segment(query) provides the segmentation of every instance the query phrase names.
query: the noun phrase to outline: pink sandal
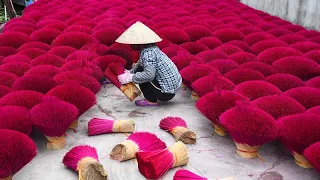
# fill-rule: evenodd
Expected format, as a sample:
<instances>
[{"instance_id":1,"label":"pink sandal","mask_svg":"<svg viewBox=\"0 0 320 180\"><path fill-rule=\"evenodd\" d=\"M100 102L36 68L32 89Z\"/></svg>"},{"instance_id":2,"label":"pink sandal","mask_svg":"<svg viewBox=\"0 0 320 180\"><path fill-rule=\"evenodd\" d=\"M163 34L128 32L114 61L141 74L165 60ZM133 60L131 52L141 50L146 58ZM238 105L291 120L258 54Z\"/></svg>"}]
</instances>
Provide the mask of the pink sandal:
<instances>
[{"instance_id":1,"label":"pink sandal","mask_svg":"<svg viewBox=\"0 0 320 180\"><path fill-rule=\"evenodd\" d=\"M142 100L136 100L135 102L136 106L159 106L159 105L158 101L157 103L152 103L146 102L148 101L144 99Z\"/></svg>"}]
</instances>

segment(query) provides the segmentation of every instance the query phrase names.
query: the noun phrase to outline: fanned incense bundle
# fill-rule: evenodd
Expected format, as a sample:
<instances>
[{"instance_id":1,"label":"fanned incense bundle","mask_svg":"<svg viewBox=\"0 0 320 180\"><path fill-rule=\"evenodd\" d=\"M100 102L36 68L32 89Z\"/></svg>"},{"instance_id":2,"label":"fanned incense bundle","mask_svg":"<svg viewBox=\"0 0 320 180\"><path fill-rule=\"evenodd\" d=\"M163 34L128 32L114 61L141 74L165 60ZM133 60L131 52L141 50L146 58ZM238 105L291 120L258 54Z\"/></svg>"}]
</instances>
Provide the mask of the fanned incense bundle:
<instances>
[{"instance_id":1,"label":"fanned incense bundle","mask_svg":"<svg viewBox=\"0 0 320 180\"><path fill-rule=\"evenodd\" d=\"M79 180L106 180L107 178L107 174L104 169L102 165L99 162L99 160L97 152L95 148L87 145L83 145L81 146L77 146L73 148L64 156L63 160L63 164L68 167L74 170L74 171L78 171L79 176Z\"/></svg>"},{"instance_id":2,"label":"fanned incense bundle","mask_svg":"<svg viewBox=\"0 0 320 180\"><path fill-rule=\"evenodd\" d=\"M186 144L195 144L196 142L196 136L195 132L192 131L187 128L187 124L186 123L182 118L178 117L166 117L160 121L160 128L167 131L173 135L176 139L177 141L181 141Z\"/></svg>"},{"instance_id":3,"label":"fanned incense bundle","mask_svg":"<svg viewBox=\"0 0 320 180\"><path fill-rule=\"evenodd\" d=\"M129 84L123 84L125 85L120 84L117 78L117 76L123 73L124 73L124 66L123 68L121 64L114 63L111 63L104 73L106 77L107 78L117 87L121 90L126 97L132 102L135 98L141 94L141 92L136 86L133 82L127 83Z\"/></svg>"},{"instance_id":4,"label":"fanned incense bundle","mask_svg":"<svg viewBox=\"0 0 320 180\"><path fill-rule=\"evenodd\" d=\"M200 112L202 114L211 121L213 122L213 125L217 134L221 136L226 136L227 132L221 124L219 118L219 116L227 110L234 107L236 105L236 101L239 100L245 100L249 101L246 97L240 94L233 91L227 90L217 90L207 94L199 99L196 104L196 107Z\"/></svg>"},{"instance_id":5,"label":"fanned incense bundle","mask_svg":"<svg viewBox=\"0 0 320 180\"><path fill-rule=\"evenodd\" d=\"M155 151L145 151L139 152L136 154L138 163L138 166L140 173L149 179L157 179L161 177L163 175L171 168L173 168L183 166L187 164L189 160L187 150L187 146L186 148L185 144L180 141L167 149Z\"/></svg>"},{"instance_id":6,"label":"fanned incense bundle","mask_svg":"<svg viewBox=\"0 0 320 180\"><path fill-rule=\"evenodd\" d=\"M165 149L167 148L165 143L162 141L154 134L146 132L138 132L131 134L127 139L114 147L110 154L111 159L117 160L121 162L127 160L132 159L136 157L136 153L140 151L153 151Z\"/></svg>"},{"instance_id":7,"label":"fanned incense bundle","mask_svg":"<svg viewBox=\"0 0 320 180\"><path fill-rule=\"evenodd\" d=\"M4 129L0 129L0 141L1 139L0 148L0 152L1 156L0 161L0 179L3 180L12 180L12 176L25 166L27 164L36 156L37 152L37 148L34 142L26 135L22 133L16 131Z\"/></svg>"},{"instance_id":8,"label":"fanned incense bundle","mask_svg":"<svg viewBox=\"0 0 320 180\"><path fill-rule=\"evenodd\" d=\"M303 154L304 150L314 143L320 141L320 116L315 114L309 113L304 113L302 114L297 114L283 117L277 121L279 132L279 138L284 145L288 148L294 157L297 165L304 168L312 168L311 164L306 160Z\"/></svg>"},{"instance_id":9,"label":"fanned incense bundle","mask_svg":"<svg viewBox=\"0 0 320 180\"><path fill-rule=\"evenodd\" d=\"M182 169L177 171L176 170L175 176L174 174L173 180L231 180L235 179L233 177L220 179L221 178L217 179L210 179L203 177L200 176L187 170Z\"/></svg>"},{"instance_id":10,"label":"fanned incense bundle","mask_svg":"<svg viewBox=\"0 0 320 180\"><path fill-rule=\"evenodd\" d=\"M77 107L73 105L64 101L59 100L55 97L48 96L43 98L43 102L33 107L29 112L29 117L35 127L37 127L46 137L48 141L47 144L47 148L50 149L55 150L64 148L65 144L66 144L66 140L64 136L66 131L70 127L73 122L77 121L78 111Z\"/></svg>"},{"instance_id":11,"label":"fanned incense bundle","mask_svg":"<svg viewBox=\"0 0 320 180\"><path fill-rule=\"evenodd\" d=\"M304 155L306 158L319 173L320 173L320 141L318 142L313 144L304 150Z\"/></svg>"},{"instance_id":12,"label":"fanned incense bundle","mask_svg":"<svg viewBox=\"0 0 320 180\"><path fill-rule=\"evenodd\" d=\"M277 138L278 134L278 129L276 125L276 120L270 115L264 111L249 105L245 105L242 101L237 101L237 106L226 111L220 116L220 122L227 130L232 137L236 145L237 149L237 154L243 158L252 158L259 157L258 150L262 145L273 140Z\"/></svg>"},{"instance_id":13,"label":"fanned incense bundle","mask_svg":"<svg viewBox=\"0 0 320 180\"><path fill-rule=\"evenodd\" d=\"M135 128L135 122L132 120L116 120L118 121L112 120L102 119L96 118L92 118L88 123L88 135L91 136L102 134L104 134L116 132L128 132L126 133L134 132Z\"/></svg>"}]
</instances>

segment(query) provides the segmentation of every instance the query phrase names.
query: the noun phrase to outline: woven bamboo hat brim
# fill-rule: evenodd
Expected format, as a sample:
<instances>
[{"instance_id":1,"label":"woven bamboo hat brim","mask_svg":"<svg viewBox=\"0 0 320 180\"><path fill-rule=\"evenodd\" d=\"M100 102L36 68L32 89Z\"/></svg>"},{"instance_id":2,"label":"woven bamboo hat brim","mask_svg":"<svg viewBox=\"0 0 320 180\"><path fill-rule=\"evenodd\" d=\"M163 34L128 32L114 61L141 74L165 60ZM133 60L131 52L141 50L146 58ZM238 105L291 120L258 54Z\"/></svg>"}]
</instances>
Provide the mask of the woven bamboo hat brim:
<instances>
[{"instance_id":1,"label":"woven bamboo hat brim","mask_svg":"<svg viewBox=\"0 0 320 180\"><path fill-rule=\"evenodd\" d=\"M121 35L116 40L116 42L124 44L147 44L156 43L162 41L162 39L153 31L148 27L139 21L136 22L136 23L132 25Z\"/></svg>"}]
</instances>

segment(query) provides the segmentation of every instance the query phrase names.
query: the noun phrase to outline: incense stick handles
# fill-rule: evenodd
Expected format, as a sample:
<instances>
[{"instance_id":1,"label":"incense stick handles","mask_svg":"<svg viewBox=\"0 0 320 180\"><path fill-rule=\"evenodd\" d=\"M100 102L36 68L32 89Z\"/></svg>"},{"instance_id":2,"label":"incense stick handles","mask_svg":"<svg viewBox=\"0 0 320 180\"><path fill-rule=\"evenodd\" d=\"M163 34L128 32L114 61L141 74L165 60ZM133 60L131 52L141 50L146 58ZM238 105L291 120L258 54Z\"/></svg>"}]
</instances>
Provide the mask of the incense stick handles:
<instances>
[{"instance_id":1,"label":"incense stick handles","mask_svg":"<svg viewBox=\"0 0 320 180\"><path fill-rule=\"evenodd\" d=\"M136 156L136 152L140 151L139 150L139 146L137 144L130 140L125 140L125 141L119 144L114 147L110 154L111 159L119 161L124 161L135 158Z\"/></svg>"},{"instance_id":2,"label":"incense stick handles","mask_svg":"<svg viewBox=\"0 0 320 180\"><path fill-rule=\"evenodd\" d=\"M313 168L309 161L304 157L304 155L296 153L297 152L292 152L293 157L294 155L295 162L297 165L303 168L309 169Z\"/></svg>"},{"instance_id":3,"label":"incense stick handles","mask_svg":"<svg viewBox=\"0 0 320 180\"><path fill-rule=\"evenodd\" d=\"M77 165L77 170L79 173L79 180L86 180L90 179L99 180L106 180L107 178L107 174L104 169L102 165L95 159L90 157L85 157L80 160Z\"/></svg>"},{"instance_id":4,"label":"incense stick handles","mask_svg":"<svg viewBox=\"0 0 320 180\"><path fill-rule=\"evenodd\" d=\"M130 82L130 83L122 85L120 88L120 89L123 93L131 102L137 97L141 94L141 92L136 86L134 83Z\"/></svg>"},{"instance_id":5,"label":"incense stick handles","mask_svg":"<svg viewBox=\"0 0 320 180\"><path fill-rule=\"evenodd\" d=\"M235 142L237 149L237 153L240 157L245 158L254 158L259 156L258 151L258 150L260 146L252 146L245 144L237 143Z\"/></svg>"},{"instance_id":6,"label":"incense stick handles","mask_svg":"<svg viewBox=\"0 0 320 180\"><path fill-rule=\"evenodd\" d=\"M5 178L0 178L0 180L12 180L12 176L9 176Z\"/></svg>"},{"instance_id":7,"label":"incense stick handles","mask_svg":"<svg viewBox=\"0 0 320 180\"><path fill-rule=\"evenodd\" d=\"M195 144L196 142L196 136L195 132L192 131L187 128L181 126L177 126L171 130L170 133L179 141L181 141L186 144Z\"/></svg>"},{"instance_id":8,"label":"incense stick handles","mask_svg":"<svg viewBox=\"0 0 320 180\"><path fill-rule=\"evenodd\" d=\"M117 120L119 121L115 121L112 128L112 132L133 132L135 129L135 122L132 120Z\"/></svg>"},{"instance_id":9,"label":"incense stick handles","mask_svg":"<svg viewBox=\"0 0 320 180\"><path fill-rule=\"evenodd\" d=\"M59 150L64 148L66 144L66 140L64 136L57 137L49 136L45 136L47 139L47 148L53 150Z\"/></svg>"},{"instance_id":10,"label":"incense stick handles","mask_svg":"<svg viewBox=\"0 0 320 180\"><path fill-rule=\"evenodd\" d=\"M189 159L186 145L180 141L176 143L173 146L168 148L168 150L172 153L174 160L172 167L172 168L177 167L179 167L185 165L189 162Z\"/></svg>"}]
</instances>

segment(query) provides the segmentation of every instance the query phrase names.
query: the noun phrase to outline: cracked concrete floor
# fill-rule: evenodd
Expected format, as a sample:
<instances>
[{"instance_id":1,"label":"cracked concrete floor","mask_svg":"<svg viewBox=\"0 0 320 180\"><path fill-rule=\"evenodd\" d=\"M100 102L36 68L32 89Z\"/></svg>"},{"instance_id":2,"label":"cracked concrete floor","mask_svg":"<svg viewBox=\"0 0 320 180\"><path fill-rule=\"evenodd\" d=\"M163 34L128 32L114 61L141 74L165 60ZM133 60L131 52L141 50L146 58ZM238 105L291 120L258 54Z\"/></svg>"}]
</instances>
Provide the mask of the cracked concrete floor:
<instances>
[{"instance_id":1,"label":"cracked concrete floor","mask_svg":"<svg viewBox=\"0 0 320 180\"><path fill-rule=\"evenodd\" d=\"M193 172L211 179L233 177L237 180L320 180L319 174L314 170L307 170L299 167L295 164L292 156L285 150L275 142L264 145L259 152L264 161L257 159L242 159L236 153L235 145L230 137L220 137L213 133L213 129L210 121L197 112L193 102L190 98L190 91L185 91L181 90L171 102L167 103L160 107L137 107L126 99L119 90L114 87L107 87L102 89L97 95L98 103L79 118L79 125L75 134L72 130L67 132L67 144L65 149L53 151L46 149L46 140L43 135L33 131L32 137L36 142L38 149L38 154L35 159L14 176L14 180L78 180L77 173L64 167L62 163L62 159L66 152L75 146L85 144L93 146L97 149L100 160L102 164L105 168L111 180L140 180L147 179L139 173L136 160L132 160L120 163L109 158L109 153L116 144L126 139L126 137L123 133L115 134L108 134L90 137L87 136L87 123L92 117L123 119L132 118L136 123L136 131L148 131L156 133L169 147L176 141L170 134L160 129L158 125L161 119L167 116L179 116L185 119L190 129L194 130L197 134L197 143L194 145L187 145L190 160L188 166L182 167ZM165 174L162 179L167 180L171 180L177 168Z\"/></svg>"}]
</instances>

